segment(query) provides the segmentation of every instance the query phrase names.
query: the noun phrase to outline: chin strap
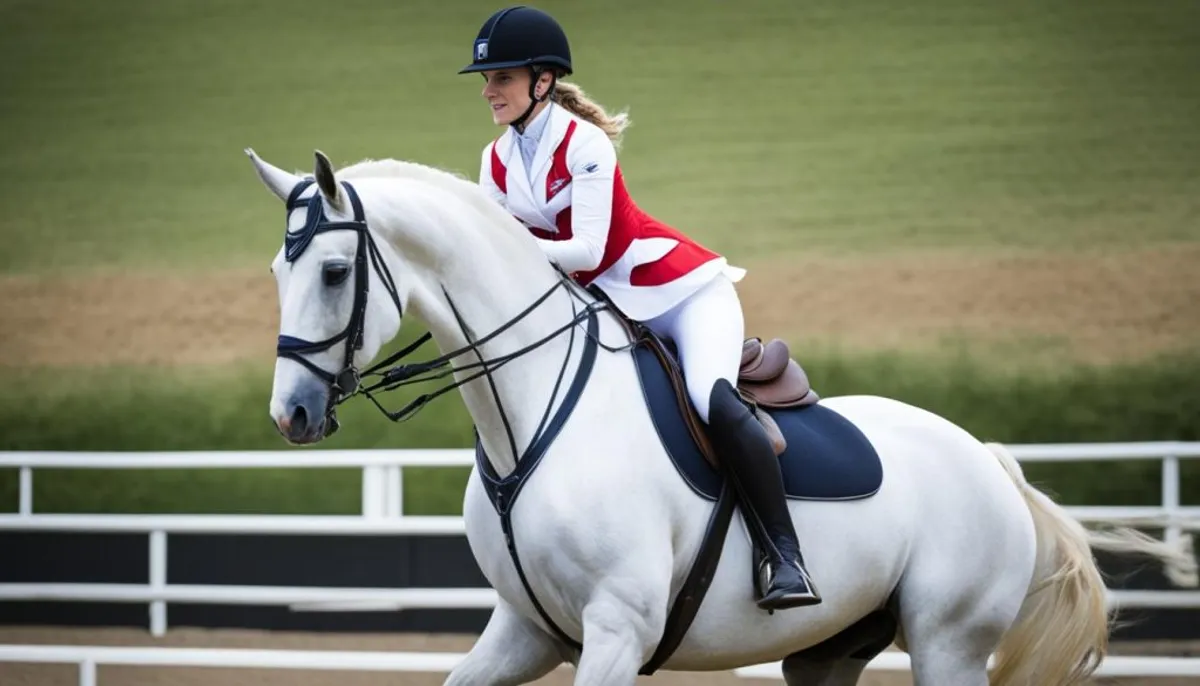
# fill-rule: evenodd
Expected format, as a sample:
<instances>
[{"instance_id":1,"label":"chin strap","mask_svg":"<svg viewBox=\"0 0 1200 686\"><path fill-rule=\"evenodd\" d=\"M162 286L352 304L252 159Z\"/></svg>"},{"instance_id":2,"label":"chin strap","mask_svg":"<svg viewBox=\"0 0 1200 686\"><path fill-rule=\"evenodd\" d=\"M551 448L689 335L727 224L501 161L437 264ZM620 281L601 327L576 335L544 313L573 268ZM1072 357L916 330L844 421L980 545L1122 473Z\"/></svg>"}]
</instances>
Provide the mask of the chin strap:
<instances>
[{"instance_id":1,"label":"chin strap","mask_svg":"<svg viewBox=\"0 0 1200 686\"><path fill-rule=\"evenodd\" d=\"M529 91L530 99L530 103L522 115L509 124L520 133L523 133L523 127L536 106L541 102L550 99L555 89L557 78L557 74L552 71L552 79L551 84L546 93L543 97L539 99L536 93L537 83L541 73L547 70L537 66L531 66L530 69L532 77Z\"/></svg>"}]
</instances>

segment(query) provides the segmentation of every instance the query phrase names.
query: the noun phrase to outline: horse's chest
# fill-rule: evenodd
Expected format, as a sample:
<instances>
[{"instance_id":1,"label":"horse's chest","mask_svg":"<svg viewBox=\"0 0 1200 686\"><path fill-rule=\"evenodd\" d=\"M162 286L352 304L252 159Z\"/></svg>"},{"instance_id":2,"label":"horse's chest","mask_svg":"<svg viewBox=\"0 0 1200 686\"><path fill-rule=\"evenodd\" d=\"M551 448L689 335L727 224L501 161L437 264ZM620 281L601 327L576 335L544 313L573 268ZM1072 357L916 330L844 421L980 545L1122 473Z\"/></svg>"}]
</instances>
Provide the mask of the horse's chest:
<instances>
[{"instance_id":1,"label":"horse's chest","mask_svg":"<svg viewBox=\"0 0 1200 686\"><path fill-rule=\"evenodd\" d=\"M546 589L551 596L568 595L574 584L585 585L587 576L562 572L589 566L587 558L595 557L576 545L567 545L554 535L557 527L532 496L522 494L512 512L512 539L516 560L502 530L500 518L478 482L478 476L472 478L464 502L464 519L468 541L484 576L501 597L515 606L527 605L528 595L517 569L517 559L530 584ZM548 603L539 596L539 602Z\"/></svg>"},{"instance_id":2,"label":"horse's chest","mask_svg":"<svg viewBox=\"0 0 1200 686\"><path fill-rule=\"evenodd\" d=\"M581 514L597 509L588 509L585 495L569 501L581 505L567 509L561 498L541 498L534 482L525 488L512 510L512 538L516 559L506 542L498 515L480 485L476 487L477 476L466 494L464 513L468 538L481 570L498 595L529 618L538 616L529 589L543 608L564 631L578 638L583 608L595 590L598 580L607 577L615 561L621 560L620 550L631 542L626 539L635 526L619 528L603 518ZM524 572L528 590L519 573Z\"/></svg>"}]
</instances>

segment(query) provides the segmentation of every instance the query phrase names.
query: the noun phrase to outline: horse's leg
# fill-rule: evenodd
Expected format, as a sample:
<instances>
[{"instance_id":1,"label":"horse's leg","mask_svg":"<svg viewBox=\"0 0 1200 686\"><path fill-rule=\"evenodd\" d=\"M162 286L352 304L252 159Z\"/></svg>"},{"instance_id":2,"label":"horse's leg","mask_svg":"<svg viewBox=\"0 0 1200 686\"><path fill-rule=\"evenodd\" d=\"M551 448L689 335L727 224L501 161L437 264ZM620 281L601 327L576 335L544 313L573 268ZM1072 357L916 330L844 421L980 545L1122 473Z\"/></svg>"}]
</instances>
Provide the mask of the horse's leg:
<instances>
[{"instance_id":1,"label":"horse's leg","mask_svg":"<svg viewBox=\"0 0 1200 686\"><path fill-rule=\"evenodd\" d=\"M521 616L503 600L499 600L480 638L464 658L455 668L444 683L448 686L467 685L487 685L498 686L522 684L533 681L549 672L564 660L553 638L529 620Z\"/></svg>"},{"instance_id":2,"label":"horse's leg","mask_svg":"<svg viewBox=\"0 0 1200 686\"><path fill-rule=\"evenodd\" d=\"M978 474L965 473L958 482L959 491L944 489L929 494L920 536L914 540L909 563L897 592L898 615L911 660L915 686L988 686L987 663L1018 616L1029 593L1040 548L1038 530L1020 491L1008 487L996 470L982 471L989 457L998 459L1012 481L1020 475L1016 462L974 447L968 450L947 444L943 449L947 455L958 449L966 461L978 460ZM1073 574L1063 576L1073 589L1088 587ZM1056 648L1047 646L1046 654L1054 654ZM1062 683L1056 677L1043 683ZM1048 590L1057 596L1061 589Z\"/></svg>"},{"instance_id":3,"label":"horse's leg","mask_svg":"<svg viewBox=\"0 0 1200 686\"><path fill-rule=\"evenodd\" d=\"M852 686L856 684L869 662L892 643L897 631L897 622L891 609L872 612L835 636L819 644L788 656L782 663L783 677L788 686Z\"/></svg>"},{"instance_id":4,"label":"horse's leg","mask_svg":"<svg viewBox=\"0 0 1200 686\"><path fill-rule=\"evenodd\" d=\"M899 596L900 618L911 662L915 686L939 686L946 683L961 686L988 686L987 662L1018 613L1028 582L1027 564L1011 563L997 566L1001 572L988 575L981 573L973 578L969 570L928 576L929 569L914 568L910 584L903 584ZM950 566L950 560L941 560L938 565Z\"/></svg>"},{"instance_id":5,"label":"horse's leg","mask_svg":"<svg viewBox=\"0 0 1200 686\"><path fill-rule=\"evenodd\" d=\"M585 608L583 614L584 646L574 682L575 686L634 686L638 671L661 635L665 620L665 602L657 603L651 602L653 594L638 591L631 594L598 593Z\"/></svg>"},{"instance_id":6,"label":"horse's leg","mask_svg":"<svg viewBox=\"0 0 1200 686\"><path fill-rule=\"evenodd\" d=\"M1001 560L1007 555L1008 564L996 564L994 572L966 568L949 556L935 560L929 559L912 567L898 594L899 617L907 650L911 657L915 686L940 686L947 683L962 686L988 686L987 662L1018 613L1028 585L1030 561L1018 554L1002 551Z\"/></svg>"},{"instance_id":7,"label":"horse's leg","mask_svg":"<svg viewBox=\"0 0 1200 686\"><path fill-rule=\"evenodd\" d=\"M828 661L820 661L810 660L798 655L793 655L783 660L783 677L787 686L854 686L870 661L850 658Z\"/></svg>"},{"instance_id":8,"label":"horse's leg","mask_svg":"<svg viewBox=\"0 0 1200 686\"><path fill-rule=\"evenodd\" d=\"M939 686L943 684L952 684L964 686L989 686L987 667L988 655L982 654L976 645L958 640L952 636L943 636L941 640L922 644L910 653L912 660L912 670L915 686Z\"/></svg>"}]
</instances>

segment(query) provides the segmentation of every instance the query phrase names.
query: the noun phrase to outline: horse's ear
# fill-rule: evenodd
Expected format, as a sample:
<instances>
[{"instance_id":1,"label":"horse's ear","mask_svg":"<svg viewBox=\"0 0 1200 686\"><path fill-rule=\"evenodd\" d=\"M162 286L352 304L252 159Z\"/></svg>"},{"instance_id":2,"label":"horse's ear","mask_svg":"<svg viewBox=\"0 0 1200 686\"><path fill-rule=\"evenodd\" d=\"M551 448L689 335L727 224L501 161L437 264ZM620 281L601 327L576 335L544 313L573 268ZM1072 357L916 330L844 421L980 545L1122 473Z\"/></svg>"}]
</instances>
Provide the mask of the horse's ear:
<instances>
[{"instance_id":1,"label":"horse's ear","mask_svg":"<svg viewBox=\"0 0 1200 686\"><path fill-rule=\"evenodd\" d=\"M251 149L247 148L245 152L252 161L261 180L280 200L286 201L291 191L302 179L295 175L278 168L263 160Z\"/></svg>"},{"instance_id":2,"label":"horse's ear","mask_svg":"<svg viewBox=\"0 0 1200 686\"><path fill-rule=\"evenodd\" d=\"M344 207L340 187L337 182L331 162L326 155L319 150L315 150L315 178L322 193L328 202L335 207L340 209Z\"/></svg>"}]
</instances>

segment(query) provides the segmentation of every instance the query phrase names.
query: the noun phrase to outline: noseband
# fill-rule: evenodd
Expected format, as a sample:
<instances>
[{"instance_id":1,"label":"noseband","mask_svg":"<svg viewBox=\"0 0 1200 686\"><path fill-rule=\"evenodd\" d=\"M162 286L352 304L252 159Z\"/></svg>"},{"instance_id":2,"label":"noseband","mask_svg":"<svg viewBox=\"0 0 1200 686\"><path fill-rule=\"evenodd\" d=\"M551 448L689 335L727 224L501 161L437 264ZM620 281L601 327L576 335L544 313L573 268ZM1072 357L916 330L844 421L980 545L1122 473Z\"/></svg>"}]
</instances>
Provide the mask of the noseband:
<instances>
[{"instance_id":1,"label":"noseband","mask_svg":"<svg viewBox=\"0 0 1200 686\"><path fill-rule=\"evenodd\" d=\"M325 214L320 190L304 201L298 197L315 182L307 177L292 190L287 201L288 214L307 205L306 223L302 228L285 236L285 257L289 263L300 257L317 234L337 230L352 230L359 234L354 264L355 290L352 313L346 327L339 333L325 340L313 342L292 336L279 335L276 356L292 360L304 366L329 386L330 392L324 415L326 437L339 430L335 407L355 395L364 394L392 421L400 421L411 417L433 399L473 380L486 377L495 395L495 384L490 375L501 367L563 334L569 334L569 346L538 433L546 431L551 407L560 389L574 345L576 327L587 322L586 343L613 352L629 349L634 342L616 348L599 341L597 313L611 307L604 298L589 301L581 297L579 285L557 266L558 278L555 284L517 315L483 337L474 340L444 286L443 291L468 345L427 361L397 364L431 338L429 331L401 350L361 372L354 366L353 355L363 344L364 322L369 290L368 258L402 318L403 308L392 276L366 224L364 211L358 195L349 183L340 182L352 206L355 217L350 221L331 221ZM520 349L485 360L478 347L495 338L531 314L561 287L570 294L574 316L542 338ZM422 394L399 410L391 411L383 407L372 392L393 390L407 385L432 381L473 369L479 370L432 392ZM304 356L326 351L342 341L347 341L341 370L331 374ZM500 406L500 413L515 458L523 452L518 450L504 410ZM478 361L452 366L453 360L473 352ZM364 377L380 377L374 384L362 385Z\"/></svg>"},{"instance_id":2,"label":"noseband","mask_svg":"<svg viewBox=\"0 0 1200 686\"><path fill-rule=\"evenodd\" d=\"M305 226L295 232L288 231L285 236L285 259L292 263L301 256L317 234L339 230L351 230L357 232L357 245L354 263L355 292L351 316L345 328L330 338L314 342L291 336L279 335L276 356L298 362L328 384L330 392L325 411L325 437L335 433L339 427L334 407L358 392L360 377L352 358L363 345L365 314L369 290L368 258L402 317L403 309L392 277L367 226L362 203L353 187L343 181L341 185L352 205L354 216L352 221L331 221L325 214L320 190L305 201L298 197L315 182L311 179L304 179L292 190L286 202L288 215L295 209L307 206ZM341 341L346 341L342 370L331 374L304 356L326 351Z\"/></svg>"}]
</instances>

